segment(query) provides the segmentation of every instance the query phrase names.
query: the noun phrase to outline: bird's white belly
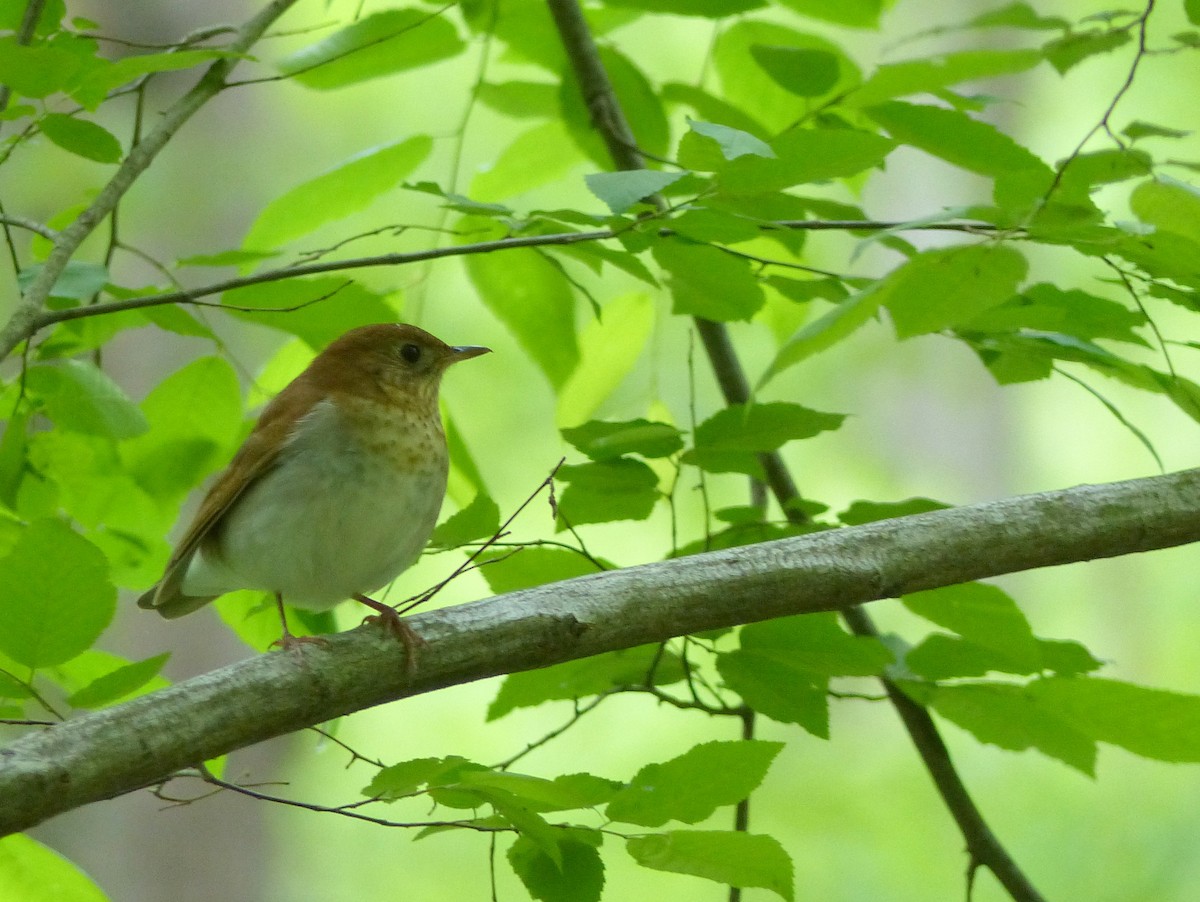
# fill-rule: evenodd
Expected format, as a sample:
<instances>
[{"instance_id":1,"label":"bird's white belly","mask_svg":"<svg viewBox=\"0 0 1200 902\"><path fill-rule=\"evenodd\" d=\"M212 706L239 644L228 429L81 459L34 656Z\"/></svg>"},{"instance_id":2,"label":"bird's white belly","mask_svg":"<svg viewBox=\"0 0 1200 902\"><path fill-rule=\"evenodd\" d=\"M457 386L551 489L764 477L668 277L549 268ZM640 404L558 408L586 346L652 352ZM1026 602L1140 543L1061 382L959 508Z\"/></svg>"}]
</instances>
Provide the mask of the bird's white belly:
<instances>
[{"instance_id":1,"label":"bird's white belly","mask_svg":"<svg viewBox=\"0 0 1200 902\"><path fill-rule=\"evenodd\" d=\"M426 471L398 470L391 460L357 450L336 423L336 412L313 410L316 415L291 442L278 465L246 491L225 517L215 545L204 546L192 561L182 587L188 595L213 595L245 587L280 593L289 604L318 609L328 608L358 593L369 593L388 583L419 557L436 522L447 482L444 462L432 462Z\"/></svg>"}]
</instances>

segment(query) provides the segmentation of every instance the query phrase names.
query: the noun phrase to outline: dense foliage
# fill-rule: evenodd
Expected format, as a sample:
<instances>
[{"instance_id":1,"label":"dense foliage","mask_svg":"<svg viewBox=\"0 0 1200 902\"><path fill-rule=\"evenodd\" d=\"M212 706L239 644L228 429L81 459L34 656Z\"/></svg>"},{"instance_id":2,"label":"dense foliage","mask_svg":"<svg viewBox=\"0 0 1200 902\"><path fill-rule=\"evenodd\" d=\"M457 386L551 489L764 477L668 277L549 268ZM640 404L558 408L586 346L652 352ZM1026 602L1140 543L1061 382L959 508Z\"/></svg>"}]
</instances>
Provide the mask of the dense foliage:
<instances>
[{"instance_id":1,"label":"dense foliage","mask_svg":"<svg viewBox=\"0 0 1200 902\"><path fill-rule=\"evenodd\" d=\"M555 471L555 526L493 543L503 518L487 457L528 455L520 402L509 435L482 437L449 413L455 512L438 528L433 547L478 554L479 573L496 594L661 557L674 557L945 508L943 500L882 498L832 506L811 477L798 492L784 453L843 428L848 415L798 404L796 374L819 355L853 354L867 327L886 322L896 343L932 336L969 352L1000 387L1066 379L1100 402L1161 468L1155 435L1135 424L1110 386L1153 394L1172 407L1170 430L1191 431L1200 417L1200 387L1188 378L1191 316L1200 312L1200 158L1186 122L1149 119L1125 101L1152 62L1194 89L1200 3L1145 3L1139 10L1085 11L1016 2L985 10L885 0L623 0L602 4L469 2L421 5L270 3L243 26L202 28L167 46L141 46L56 0L0 3L0 165L25 181L7 185L0 213L17 300L6 303L0 350L7 358L0 408L0 717L16 725L113 705L163 686L165 652L130 661L104 649L120 590L143 590L159 576L183 502L238 446L252 409L347 327L399 318L453 325L451 340L475 341L469 322L498 323L553 397L554 419L569 460ZM879 636L864 615L805 614L506 676L486 718L574 699L572 725L614 695L635 692L742 727L744 739L712 739L616 780L587 773L523 774L518 756L496 765L457 755L371 762L362 790L376 816L431 833L496 830L508 864L536 900L598 900L616 860L796 898L792 859L778 839L745 826L746 805L785 744L754 737L760 719L799 726L788 742L829 737L831 699L879 691L1007 750L1033 749L1091 776L1101 743L1158 761L1200 762L1200 698L1104 677L1101 650L1038 635L1009 593L978 582L904 596L925 633ZM294 148L270 146L290 184L224 240L152 254L157 236L126 227L126 207L167 206L186 217L189 200L155 195L149 165L190 130L205 130L213 97L293 104L300 93L360 110L368 139L344 162L318 173ZM1120 63L1111 84L1077 79L1091 125L1040 153L1019 141L1008 103L1033 69L1073 80L1099 59ZM134 329L185 337L204 350L135 401L111 360ZM99 897L67 864L23 836L0 844L0 896L30 899L55 879L79 884L60 899ZM250 323L288 336L244 398L230 339ZM274 639L272 613L246 592L219 603L225 623L258 650ZM417 132L387 114L394 95L424 91L442 108L441 129ZM655 552L624 547L607 523L664 523ZM968 833L971 867L1006 868ZM1002 883L1013 898L1038 898L1016 868ZM707 362L724 393L694 399ZM332 615L306 619L310 632L335 629ZM209 781L237 788L214 763ZM59 167L71 177L35 187ZM887 37L888 56L862 35Z\"/></svg>"}]
</instances>

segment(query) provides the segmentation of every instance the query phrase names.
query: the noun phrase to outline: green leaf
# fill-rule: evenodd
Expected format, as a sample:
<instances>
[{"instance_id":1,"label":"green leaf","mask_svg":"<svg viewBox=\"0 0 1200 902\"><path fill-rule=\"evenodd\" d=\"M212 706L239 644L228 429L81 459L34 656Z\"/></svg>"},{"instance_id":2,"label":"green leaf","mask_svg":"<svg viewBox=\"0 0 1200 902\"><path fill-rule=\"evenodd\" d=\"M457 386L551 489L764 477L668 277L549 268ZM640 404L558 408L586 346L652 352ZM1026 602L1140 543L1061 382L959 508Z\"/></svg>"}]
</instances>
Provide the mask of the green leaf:
<instances>
[{"instance_id":1,"label":"green leaf","mask_svg":"<svg viewBox=\"0 0 1200 902\"><path fill-rule=\"evenodd\" d=\"M852 176L880 164L896 146L895 142L874 133L846 128L814 129L794 128L770 143L776 159L753 155L744 155L730 162L720 174L719 183L722 190L734 194L752 194L776 191L796 185Z\"/></svg>"},{"instance_id":2,"label":"green leaf","mask_svg":"<svg viewBox=\"0 0 1200 902\"><path fill-rule=\"evenodd\" d=\"M560 467L557 478L568 483L558 502L560 520L575 526L591 523L647 519L661 496L658 487L658 477L652 469L643 462L625 457L608 460Z\"/></svg>"},{"instance_id":3,"label":"green leaf","mask_svg":"<svg viewBox=\"0 0 1200 902\"><path fill-rule=\"evenodd\" d=\"M594 807L611 799L625 785L616 781L607 780L584 773L560 776L552 780L514 772L487 769L467 772L462 775L461 786L501 790L531 809L540 812L573 810Z\"/></svg>"},{"instance_id":4,"label":"green leaf","mask_svg":"<svg viewBox=\"0 0 1200 902\"><path fill-rule=\"evenodd\" d=\"M427 65L456 55L465 48L452 23L436 12L429 13L416 9L392 9L378 12L365 17L314 44L288 55L279 64L282 73L291 77L308 87L323 90L333 89Z\"/></svg>"},{"instance_id":5,"label":"green leaf","mask_svg":"<svg viewBox=\"0 0 1200 902\"><path fill-rule=\"evenodd\" d=\"M690 131L714 142L723 160L730 161L746 155L773 158L777 155L766 142L745 131L725 125L689 119L688 124Z\"/></svg>"},{"instance_id":6,"label":"green leaf","mask_svg":"<svg viewBox=\"0 0 1200 902\"><path fill-rule=\"evenodd\" d=\"M481 561L487 564L481 571L493 594L502 594L597 572L601 569L597 564L581 553L555 547L536 547L524 546L516 555L504 551L483 555Z\"/></svg>"},{"instance_id":7,"label":"green leaf","mask_svg":"<svg viewBox=\"0 0 1200 902\"><path fill-rule=\"evenodd\" d=\"M1044 56L1060 74L1064 74L1077 65L1092 56L1109 53L1127 44L1132 37L1127 29L1114 29L1070 33L1058 39L1048 42L1043 48Z\"/></svg>"},{"instance_id":8,"label":"green leaf","mask_svg":"<svg viewBox=\"0 0 1200 902\"><path fill-rule=\"evenodd\" d=\"M470 184L470 196L486 203L516 197L548 183L560 181L579 161L579 150L561 122L555 120L536 125L517 136L486 168L476 174ZM537 166L529 165L531 158L539 161Z\"/></svg>"},{"instance_id":9,"label":"green leaf","mask_svg":"<svg viewBox=\"0 0 1200 902\"><path fill-rule=\"evenodd\" d=\"M759 380L759 390L778 374L814 355L831 347L849 336L874 317L886 296L879 289L881 282L876 282L869 288L840 303L831 310L806 325L784 343Z\"/></svg>"},{"instance_id":10,"label":"green leaf","mask_svg":"<svg viewBox=\"0 0 1200 902\"><path fill-rule=\"evenodd\" d=\"M766 6L765 0L609 0L609 6L634 8L654 12L683 16L695 16L709 18L723 18Z\"/></svg>"},{"instance_id":11,"label":"green leaf","mask_svg":"<svg viewBox=\"0 0 1200 902\"><path fill-rule=\"evenodd\" d=\"M1194 25L1200 25L1200 0L1184 0L1184 4L1185 12L1190 23Z\"/></svg>"},{"instance_id":12,"label":"green leaf","mask_svg":"<svg viewBox=\"0 0 1200 902\"><path fill-rule=\"evenodd\" d=\"M99 708L129 696L150 682L159 672L166 661L170 656L168 652L139 661L122 666L102 675L68 697L67 703L76 708Z\"/></svg>"},{"instance_id":13,"label":"green leaf","mask_svg":"<svg viewBox=\"0 0 1200 902\"><path fill-rule=\"evenodd\" d=\"M678 429L665 423L638 420L615 422L591 421L580 426L561 430L564 439L577 449L595 461L609 460L627 454L635 454L649 458L668 457L683 448L682 436Z\"/></svg>"},{"instance_id":14,"label":"green leaf","mask_svg":"<svg viewBox=\"0 0 1200 902\"><path fill-rule=\"evenodd\" d=\"M695 431L695 447L684 454L684 461L714 472L757 472L756 454L775 450L790 441L809 438L822 432L839 428L846 415L819 412L800 405L783 402L761 404L730 405L700 424Z\"/></svg>"},{"instance_id":15,"label":"green leaf","mask_svg":"<svg viewBox=\"0 0 1200 902\"><path fill-rule=\"evenodd\" d=\"M73 154L102 163L115 163L120 161L122 154L120 142L108 131L96 123L76 117L59 114L47 114L37 123L42 132L50 141Z\"/></svg>"},{"instance_id":16,"label":"green leaf","mask_svg":"<svg viewBox=\"0 0 1200 902\"><path fill-rule=\"evenodd\" d=\"M147 423L141 412L116 383L92 363L75 360L64 360L52 364L30 367L26 377L26 388L44 404L45 413L62 429L117 439L131 438L146 431Z\"/></svg>"},{"instance_id":17,"label":"green leaf","mask_svg":"<svg viewBox=\"0 0 1200 902\"><path fill-rule=\"evenodd\" d=\"M994 176L1007 172L1029 170L1045 176L1048 185L1053 176L1048 166L1031 152L988 123L978 121L957 110L893 101L869 107L864 112L898 140L946 160L955 165L983 175Z\"/></svg>"},{"instance_id":18,"label":"green leaf","mask_svg":"<svg viewBox=\"0 0 1200 902\"><path fill-rule=\"evenodd\" d=\"M752 57L776 83L789 92L802 97L815 97L828 93L837 83L840 76L838 55L824 50L755 44L750 47Z\"/></svg>"},{"instance_id":19,"label":"green leaf","mask_svg":"<svg viewBox=\"0 0 1200 902\"><path fill-rule=\"evenodd\" d=\"M756 45L814 50L830 53L838 58L840 78L830 93L844 92L861 79L860 70L838 45L826 39L774 23L744 18L722 29L713 46L712 60L719 78L724 102L763 127L761 132L725 116L717 116L697 110L704 118L714 118L763 137L767 134L779 134L810 113L810 100L796 95L779 86L763 68L755 63L751 48Z\"/></svg>"},{"instance_id":20,"label":"green leaf","mask_svg":"<svg viewBox=\"0 0 1200 902\"><path fill-rule=\"evenodd\" d=\"M362 791L362 795L389 802L415 794L424 787L446 786L456 784L467 774L478 771L487 772L488 768L457 755L444 757L429 757L408 760L381 768Z\"/></svg>"},{"instance_id":21,"label":"green leaf","mask_svg":"<svg viewBox=\"0 0 1200 902\"><path fill-rule=\"evenodd\" d=\"M891 652L877 638L852 636L842 628L836 615L831 613L815 613L781 618L745 626L739 632L740 649L776 659L817 677L852 676L877 676L894 660Z\"/></svg>"},{"instance_id":22,"label":"green leaf","mask_svg":"<svg viewBox=\"0 0 1200 902\"><path fill-rule=\"evenodd\" d=\"M585 176L585 182L594 195L606 204L613 214L622 214L636 203L650 197L669 185L686 176L687 172L665 172L642 169L614 172L591 173Z\"/></svg>"},{"instance_id":23,"label":"green leaf","mask_svg":"<svg viewBox=\"0 0 1200 902\"><path fill-rule=\"evenodd\" d=\"M1135 189L1130 198L1130 206L1138 218L1160 230L1177 234L1200 244L1200 189L1164 176L1156 180L1144 182Z\"/></svg>"},{"instance_id":24,"label":"green leaf","mask_svg":"<svg viewBox=\"0 0 1200 902\"><path fill-rule=\"evenodd\" d=\"M490 538L499 530L500 518L499 509L496 502L486 495L479 492L469 505L457 512L437 526L432 535L429 544L436 548L455 548L474 541Z\"/></svg>"},{"instance_id":25,"label":"green leaf","mask_svg":"<svg viewBox=\"0 0 1200 902\"><path fill-rule=\"evenodd\" d=\"M358 326L396 320L396 312L385 297L344 276L334 275L292 279L238 288L224 292L221 300L231 315L239 319L280 330L298 336L315 349L321 349L349 329Z\"/></svg>"},{"instance_id":26,"label":"green leaf","mask_svg":"<svg viewBox=\"0 0 1200 902\"><path fill-rule=\"evenodd\" d=\"M17 94L32 99L44 98L58 91L65 91L78 82L91 67L86 56L87 44L94 53L95 43L67 36L65 40L39 42L33 46L26 46L13 35L0 37L0 83L7 85Z\"/></svg>"},{"instance_id":27,"label":"green leaf","mask_svg":"<svg viewBox=\"0 0 1200 902\"><path fill-rule=\"evenodd\" d=\"M1132 140L1136 140L1147 137L1159 137L1177 139L1189 136L1192 132L1162 126L1140 120L1134 120L1122 129L1123 133ZM1200 3L1200 0L1187 0L1188 3Z\"/></svg>"},{"instance_id":28,"label":"green leaf","mask_svg":"<svg viewBox=\"0 0 1200 902\"><path fill-rule=\"evenodd\" d=\"M837 515L840 522L845 525L850 526L950 508L952 506L942 502L922 497L913 497L902 501L892 502L854 501L848 508Z\"/></svg>"},{"instance_id":29,"label":"green leaf","mask_svg":"<svg viewBox=\"0 0 1200 902\"><path fill-rule=\"evenodd\" d=\"M607 804L606 817L616 821L656 828L672 820L694 824L712 815L718 807L733 805L745 799L762 782L771 763L784 744L759 740L715 741L700 744L668 762L647 764L637 773L631 782Z\"/></svg>"},{"instance_id":30,"label":"green leaf","mask_svg":"<svg viewBox=\"0 0 1200 902\"><path fill-rule=\"evenodd\" d=\"M644 686L652 676L654 685L668 685L683 678L682 664L677 656L670 652L663 652L660 645L654 644L599 655L532 671L507 675L487 712L487 721L496 720L518 708L535 707L548 701L576 699L598 694L617 686ZM519 559L526 554L548 549L530 549L514 558ZM485 576L490 568L484 567Z\"/></svg>"},{"instance_id":31,"label":"green leaf","mask_svg":"<svg viewBox=\"0 0 1200 902\"><path fill-rule=\"evenodd\" d=\"M788 902L794 899L793 866L790 858L774 837L738 832L708 831L670 831L665 833L629 838L626 843L627 851L641 865L651 869L691 875L738 887L760 887L771 890Z\"/></svg>"},{"instance_id":32,"label":"green leaf","mask_svg":"<svg viewBox=\"0 0 1200 902\"><path fill-rule=\"evenodd\" d=\"M855 107L867 107L898 97L916 94L936 93L959 83L1024 71L1032 68L1042 61L1042 54L1034 50L970 50L933 57L882 65L846 99Z\"/></svg>"},{"instance_id":33,"label":"green leaf","mask_svg":"<svg viewBox=\"0 0 1200 902\"><path fill-rule=\"evenodd\" d=\"M531 897L542 902L599 902L604 884L604 866L598 851L593 844L567 838L559 840L561 861L557 863L534 842L523 835L518 837L508 851L509 863L528 891Z\"/></svg>"},{"instance_id":34,"label":"green leaf","mask_svg":"<svg viewBox=\"0 0 1200 902\"><path fill-rule=\"evenodd\" d=\"M160 382L142 402L141 409L149 425L146 434L122 444L120 451L127 469L141 487L153 495L175 500L191 489L206 475L226 460L242 433L243 409L237 376L225 359L207 356L191 362Z\"/></svg>"},{"instance_id":35,"label":"green leaf","mask_svg":"<svg viewBox=\"0 0 1200 902\"><path fill-rule=\"evenodd\" d=\"M559 391L556 413L556 424L561 427L569 427L585 421L595 413L625 379L639 358L655 323L655 304L649 296L638 291L606 301L599 318L590 320L584 327L579 338L579 363Z\"/></svg>"},{"instance_id":36,"label":"green leaf","mask_svg":"<svg viewBox=\"0 0 1200 902\"><path fill-rule=\"evenodd\" d=\"M427 157L432 147L432 139L423 134L389 146L367 150L326 172L294 187L265 206L252 224L243 242L245 249L272 249L311 232L326 223L348 216L365 208L380 195L399 184Z\"/></svg>"},{"instance_id":37,"label":"green leaf","mask_svg":"<svg viewBox=\"0 0 1200 902\"><path fill-rule=\"evenodd\" d=\"M570 285L562 271L535 250L515 249L498 254L471 254L465 260L467 272L486 305L504 324L556 388L561 387L579 362L579 352L575 332L575 302Z\"/></svg>"},{"instance_id":38,"label":"green leaf","mask_svg":"<svg viewBox=\"0 0 1200 902\"><path fill-rule=\"evenodd\" d=\"M1008 301L977 316L962 326L967 331L998 332L1027 330L1068 334L1087 341L1102 338L1148 346L1147 342L1132 330L1146 324L1146 314L1129 309L1121 304L1077 289L1066 291L1050 283L1040 283L1030 287Z\"/></svg>"},{"instance_id":39,"label":"green leaf","mask_svg":"<svg viewBox=\"0 0 1200 902\"><path fill-rule=\"evenodd\" d=\"M0 839L0 897L15 902L108 902L108 896L73 863L48 847L22 834L13 834Z\"/></svg>"},{"instance_id":40,"label":"green leaf","mask_svg":"<svg viewBox=\"0 0 1200 902\"><path fill-rule=\"evenodd\" d=\"M543 82L513 80L500 83L485 82L479 86L477 97L482 103L495 111L513 118L551 118L558 114L557 85Z\"/></svg>"},{"instance_id":41,"label":"green leaf","mask_svg":"<svg viewBox=\"0 0 1200 902\"><path fill-rule=\"evenodd\" d=\"M1057 715L1086 736L1121 747L1137 755L1156 760L1193 763L1200 762L1200 697L1138 686L1118 681L1080 677L1055 677L1036 681L1029 686L1029 691L1041 707Z\"/></svg>"},{"instance_id":42,"label":"green leaf","mask_svg":"<svg viewBox=\"0 0 1200 902\"><path fill-rule=\"evenodd\" d=\"M154 73L187 69L231 54L218 49L188 49L175 48L170 52L139 54L124 57L97 69L84 78L79 86L71 89L72 96L88 109L95 109L115 89Z\"/></svg>"},{"instance_id":43,"label":"green leaf","mask_svg":"<svg viewBox=\"0 0 1200 902\"><path fill-rule=\"evenodd\" d=\"M51 297L78 300L87 300L104 289L108 281L109 275L107 268L99 264L73 260L68 262L58 277L50 293ZM22 291L26 291L44 267L39 263L27 267L18 274L17 281Z\"/></svg>"},{"instance_id":44,"label":"green leaf","mask_svg":"<svg viewBox=\"0 0 1200 902\"><path fill-rule=\"evenodd\" d=\"M980 583L966 583L902 596L902 603L913 613L957 633L969 641L1002 654L1031 673L1041 668L1041 653L1027 620L1014 601L998 587Z\"/></svg>"},{"instance_id":45,"label":"green leaf","mask_svg":"<svg viewBox=\"0 0 1200 902\"><path fill-rule=\"evenodd\" d=\"M756 651L741 649L718 655L717 663L719 672L726 687L739 695L746 704L760 714L782 723L795 723L818 738L829 739L828 681L803 667L801 662L788 661Z\"/></svg>"},{"instance_id":46,"label":"green leaf","mask_svg":"<svg viewBox=\"0 0 1200 902\"><path fill-rule=\"evenodd\" d=\"M1061 717L1041 704L1034 693L1023 687L997 684L930 687L928 703L938 714L969 732L981 742L1016 751L1034 748L1091 776L1095 769L1096 745L1092 738L1075 729Z\"/></svg>"},{"instance_id":47,"label":"green leaf","mask_svg":"<svg viewBox=\"0 0 1200 902\"><path fill-rule=\"evenodd\" d=\"M111 622L116 607L116 591L109 580L108 562L97 547L56 519L36 520L26 528L9 554L0 560L0 584L6 588L0 595L0 651L27 667L40 668L62 663L90 647Z\"/></svg>"},{"instance_id":48,"label":"green leaf","mask_svg":"<svg viewBox=\"0 0 1200 902\"><path fill-rule=\"evenodd\" d=\"M755 278L748 260L732 256L715 247L693 243L675 238L666 238L654 242L652 250L655 259L671 277L668 284L673 300L673 313L697 316L717 321L749 320L761 307L765 300L762 289Z\"/></svg>"},{"instance_id":49,"label":"green leaf","mask_svg":"<svg viewBox=\"0 0 1200 902\"><path fill-rule=\"evenodd\" d=\"M1006 245L986 244L930 250L917 254L882 279L877 290L883 303L890 311L898 339L938 331L968 322L977 315L1010 299L1027 273L1027 262L1021 253Z\"/></svg>"}]
</instances>

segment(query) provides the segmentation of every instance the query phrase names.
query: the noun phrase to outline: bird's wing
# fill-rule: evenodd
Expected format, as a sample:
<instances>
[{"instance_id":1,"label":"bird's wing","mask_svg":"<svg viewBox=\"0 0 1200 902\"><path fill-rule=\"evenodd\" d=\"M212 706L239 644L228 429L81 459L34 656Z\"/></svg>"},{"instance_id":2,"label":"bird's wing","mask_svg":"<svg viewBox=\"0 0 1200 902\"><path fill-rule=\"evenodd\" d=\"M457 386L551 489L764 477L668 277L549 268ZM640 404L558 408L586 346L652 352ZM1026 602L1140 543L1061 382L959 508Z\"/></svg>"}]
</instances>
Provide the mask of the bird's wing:
<instances>
[{"instance_id":1,"label":"bird's wing","mask_svg":"<svg viewBox=\"0 0 1200 902\"><path fill-rule=\"evenodd\" d=\"M173 618L192 612L218 596L186 596L182 590L182 583L192 559L202 544L248 488L274 468L296 425L295 410L308 410L321 397L304 382L295 382L290 385L267 406L256 425L230 463L205 496L187 532L176 547L158 584L139 598L139 607L159 610L163 616Z\"/></svg>"}]
</instances>

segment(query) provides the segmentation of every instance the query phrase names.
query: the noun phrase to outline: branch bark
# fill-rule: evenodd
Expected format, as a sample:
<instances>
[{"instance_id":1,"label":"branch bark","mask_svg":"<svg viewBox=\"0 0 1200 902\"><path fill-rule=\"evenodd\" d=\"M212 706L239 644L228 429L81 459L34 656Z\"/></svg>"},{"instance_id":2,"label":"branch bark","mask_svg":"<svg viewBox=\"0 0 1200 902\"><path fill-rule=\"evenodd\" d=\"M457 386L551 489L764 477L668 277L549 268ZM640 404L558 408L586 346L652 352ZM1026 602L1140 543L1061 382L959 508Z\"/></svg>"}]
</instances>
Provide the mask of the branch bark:
<instances>
[{"instance_id":1,"label":"branch bark","mask_svg":"<svg viewBox=\"0 0 1200 902\"><path fill-rule=\"evenodd\" d=\"M239 28L228 48L231 56L216 60L206 71L197 84L164 112L153 129L131 149L117 170L92 203L68 226L58 233L52 250L13 314L0 330L0 359L6 358L18 344L36 332L38 316L63 270L85 239L115 208L137 179L150 165L176 132L206 103L224 88L226 76L265 32L296 0L271 0L263 9Z\"/></svg>"},{"instance_id":2,"label":"branch bark","mask_svg":"<svg viewBox=\"0 0 1200 902\"><path fill-rule=\"evenodd\" d=\"M869 601L1011 572L1169 547L1200 540L1200 469L1156 477L1017 497L592 575L415 616L409 622L429 641L416 674L408 676L399 644L369 626L330 637L328 646L260 655L139 698L19 738L0 752L0 835L27 829L56 814L166 780L177 771L233 750L372 706L458 684L707 630L814 611L845 610Z\"/></svg>"}]
</instances>

